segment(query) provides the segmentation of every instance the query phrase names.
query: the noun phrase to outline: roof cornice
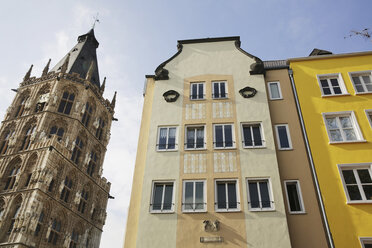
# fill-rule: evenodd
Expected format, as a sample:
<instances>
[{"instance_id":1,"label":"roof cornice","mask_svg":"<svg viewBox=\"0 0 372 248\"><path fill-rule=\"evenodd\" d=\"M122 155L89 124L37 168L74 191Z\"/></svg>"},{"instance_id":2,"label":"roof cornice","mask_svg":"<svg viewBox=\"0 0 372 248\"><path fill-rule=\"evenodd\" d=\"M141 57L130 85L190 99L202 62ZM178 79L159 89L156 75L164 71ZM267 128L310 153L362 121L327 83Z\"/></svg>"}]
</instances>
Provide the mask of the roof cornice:
<instances>
[{"instance_id":1,"label":"roof cornice","mask_svg":"<svg viewBox=\"0 0 372 248\"><path fill-rule=\"evenodd\" d=\"M337 58L348 57L361 56L372 55L372 51L367 51L363 52L345 53L340 54L324 55L312 56L306 57L290 58L286 60L286 62L288 65L292 62L296 62L313 60L317 60L328 59Z\"/></svg>"}]
</instances>

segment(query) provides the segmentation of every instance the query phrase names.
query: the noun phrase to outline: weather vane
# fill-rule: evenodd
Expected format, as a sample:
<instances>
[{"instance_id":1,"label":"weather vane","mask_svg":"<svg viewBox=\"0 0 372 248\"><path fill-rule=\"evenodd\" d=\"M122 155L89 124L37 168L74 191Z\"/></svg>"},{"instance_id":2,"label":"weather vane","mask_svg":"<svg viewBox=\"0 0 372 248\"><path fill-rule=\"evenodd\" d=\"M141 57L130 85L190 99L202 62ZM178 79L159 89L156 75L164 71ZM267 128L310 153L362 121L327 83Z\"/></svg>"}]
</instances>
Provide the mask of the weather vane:
<instances>
[{"instance_id":1,"label":"weather vane","mask_svg":"<svg viewBox=\"0 0 372 248\"><path fill-rule=\"evenodd\" d=\"M100 23L98 17L99 12L98 14L97 12L96 16L92 17L94 18L94 22L92 28L93 30L95 28L95 24L98 23Z\"/></svg>"}]
</instances>

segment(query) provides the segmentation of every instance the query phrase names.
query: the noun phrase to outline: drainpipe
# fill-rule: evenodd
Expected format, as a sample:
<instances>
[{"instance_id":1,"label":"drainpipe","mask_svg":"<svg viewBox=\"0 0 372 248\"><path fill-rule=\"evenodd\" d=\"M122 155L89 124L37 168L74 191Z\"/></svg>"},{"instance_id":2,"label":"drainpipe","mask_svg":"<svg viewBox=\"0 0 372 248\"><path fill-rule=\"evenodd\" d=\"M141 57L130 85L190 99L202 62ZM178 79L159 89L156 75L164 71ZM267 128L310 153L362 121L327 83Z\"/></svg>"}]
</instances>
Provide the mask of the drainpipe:
<instances>
[{"instance_id":1,"label":"drainpipe","mask_svg":"<svg viewBox=\"0 0 372 248\"><path fill-rule=\"evenodd\" d=\"M307 135L303 118L298 98L295 83L294 85L293 71L292 69L288 69L288 71L291 83L298 112L302 130L303 131L306 147L309 157L312 172L316 188L316 190L319 200L320 205L321 213L323 217L325 227L328 238L329 244L331 248L334 248L334 245L332 235L330 231L328 222L321 194L317 176L314 165L314 163Z\"/></svg>"}]
</instances>

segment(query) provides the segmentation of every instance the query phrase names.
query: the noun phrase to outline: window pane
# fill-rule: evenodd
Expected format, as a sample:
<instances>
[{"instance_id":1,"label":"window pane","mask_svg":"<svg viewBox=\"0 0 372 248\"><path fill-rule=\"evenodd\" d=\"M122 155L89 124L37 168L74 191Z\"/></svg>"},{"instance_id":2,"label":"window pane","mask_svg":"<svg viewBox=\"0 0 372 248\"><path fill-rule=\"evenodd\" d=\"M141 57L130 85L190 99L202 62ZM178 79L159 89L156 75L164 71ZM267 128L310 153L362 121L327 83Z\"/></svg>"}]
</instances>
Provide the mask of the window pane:
<instances>
[{"instance_id":1,"label":"window pane","mask_svg":"<svg viewBox=\"0 0 372 248\"><path fill-rule=\"evenodd\" d=\"M223 209L226 208L226 192L225 183L217 183L217 204L219 209Z\"/></svg>"},{"instance_id":2,"label":"window pane","mask_svg":"<svg viewBox=\"0 0 372 248\"><path fill-rule=\"evenodd\" d=\"M346 140L352 140L350 141L354 140L358 140L357 139L356 135L353 129L345 129L342 131L344 131L346 138Z\"/></svg>"},{"instance_id":3,"label":"window pane","mask_svg":"<svg viewBox=\"0 0 372 248\"><path fill-rule=\"evenodd\" d=\"M258 192L257 183L255 182L249 182L249 193L251 208L259 208L259 201Z\"/></svg>"},{"instance_id":4,"label":"window pane","mask_svg":"<svg viewBox=\"0 0 372 248\"><path fill-rule=\"evenodd\" d=\"M333 129L338 128L338 127L337 123L336 118L332 117L333 118L326 118L326 123L328 128Z\"/></svg>"},{"instance_id":5,"label":"window pane","mask_svg":"<svg viewBox=\"0 0 372 248\"><path fill-rule=\"evenodd\" d=\"M279 126L277 127L280 143L280 147L283 148L287 148L291 147L289 145L289 141L288 139L286 126Z\"/></svg>"},{"instance_id":6,"label":"window pane","mask_svg":"<svg viewBox=\"0 0 372 248\"><path fill-rule=\"evenodd\" d=\"M191 94L191 99L197 99L197 84L192 84L192 94L191 92L192 96Z\"/></svg>"},{"instance_id":7,"label":"window pane","mask_svg":"<svg viewBox=\"0 0 372 248\"><path fill-rule=\"evenodd\" d=\"M339 87L334 87L333 90L335 94L342 94L341 88Z\"/></svg>"},{"instance_id":8,"label":"window pane","mask_svg":"<svg viewBox=\"0 0 372 248\"><path fill-rule=\"evenodd\" d=\"M72 103L71 102L67 102L66 108L64 112L66 114L70 114L71 109L72 107Z\"/></svg>"},{"instance_id":9,"label":"window pane","mask_svg":"<svg viewBox=\"0 0 372 248\"><path fill-rule=\"evenodd\" d=\"M344 180L346 184L356 184L356 180L354 175L353 170L342 170L342 175L343 173Z\"/></svg>"},{"instance_id":10,"label":"window pane","mask_svg":"<svg viewBox=\"0 0 372 248\"><path fill-rule=\"evenodd\" d=\"M175 147L176 132L176 128L169 128L169 132L168 145L168 149L174 149Z\"/></svg>"},{"instance_id":11,"label":"window pane","mask_svg":"<svg viewBox=\"0 0 372 248\"><path fill-rule=\"evenodd\" d=\"M219 90L219 84L217 83L213 83L214 91L214 96L215 98L219 98L220 97Z\"/></svg>"},{"instance_id":12,"label":"window pane","mask_svg":"<svg viewBox=\"0 0 372 248\"><path fill-rule=\"evenodd\" d=\"M236 190L236 186L235 182L233 183L228 183L228 204L229 208L237 208L237 203Z\"/></svg>"},{"instance_id":13,"label":"window pane","mask_svg":"<svg viewBox=\"0 0 372 248\"><path fill-rule=\"evenodd\" d=\"M372 244L364 244L364 248L372 248Z\"/></svg>"},{"instance_id":14,"label":"window pane","mask_svg":"<svg viewBox=\"0 0 372 248\"><path fill-rule=\"evenodd\" d=\"M170 210L172 206L173 185L165 185L164 201L163 206L163 210Z\"/></svg>"},{"instance_id":15,"label":"window pane","mask_svg":"<svg viewBox=\"0 0 372 248\"><path fill-rule=\"evenodd\" d=\"M354 76L356 77L352 77L356 90L358 93L363 92L364 92L364 89L360 80L359 76Z\"/></svg>"},{"instance_id":16,"label":"window pane","mask_svg":"<svg viewBox=\"0 0 372 248\"><path fill-rule=\"evenodd\" d=\"M298 193L297 184L298 183L287 183L287 187L288 199L290 207L290 211L300 211L302 210Z\"/></svg>"},{"instance_id":17,"label":"window pane","mask_svg":"<svg viewBox=\"0 0 372 248\"><path fill-rule=\"evenodd\" d=\"M372 183L371 177L368 169L359 169L357 170L359 178L362 184L363 183Z\"/></svg>"},{"instance_id":18,"label":"window pane","mask_svg":"<svg viewBox=\"0 0 372 248\"><path fill-rule=\"evenodd\" d=\"M260 127L258 124L257 126L253 126L252 129L253 129L254 145L257 146L261 146L262 144L262 140L260 131Z\"/></svg>"},{"instance_id":19,"label":"window pane","mask_svg":"<svg viewBox=\"0 0 372 248\"><path fill-rule=\"evenodd\" d=\"M203 93L204 95L204 89L203 91L204 84L200 83L202 84L198 84L198 88L199 92L198 97L199 99L203 99L204 97Z\"/></svg>"},{"instance_id":20,"label":"window pane","mask_svg":"<svg viewBox=\"0 0 372 248\"><path fill-rule=\"evenodd\" d=\"M331 132L330 130L331 140L332 141L343 141L343 140L340 130L332 130Z\"/></svg>"},{"instance_id":21,"label":"window pane","mask_svg":"<svg viewBox=\"0 0 372 248\"><path fill-rule=\"evenodd\" d=\"M260 192L261 196L261 200L262 208L270 208L271 206L270 198L268 188L268 183L266 182L259 182Z\"/></svg>"},{"instance_id":22,"label":"window pane","mask_svg":"<svg viewBox=\"0 0 372 248\"><path fill-rule=\"evenodd\" d=\"M204 182L195 182L195 209L204 209L204 198L203 200L204 189L203 184L204 186Z\"/></svg>"},{"instance_id":23,"label":"window pane","mask_svg":"<svg viewBox=\"0 0 372 248\"><path fill-rule=\"evenodd\" d=\"M155 184L155 187L153 199L153 209L156 210L160 210L161 208L162 197L163 191L163 185L159 184Z\"/></svg>"},{"instance_id":24,"label":"window pane","mask_svg":"<svg viewBox=\"0 0 372 248\"><path fill-rule=\"evenodd\" d=\"M195 128L188 128L187 131L187 148L194 148L194 144L195 132Z\"/></svg>"},{"instance_id":25,"label":"window pane","mask_svg":"<svg viewBox=\"0 0 372 248\"><path fill-rule=\"evenodd\" d=\"M350 117L339 117L339 118L342 128L352 127L352 123L350 119Z\"/></svg>"},{"instance_id":26,"label":"window pane","mask_svg":"<svg viewBox=\"0 0 372 248\"><path fill-rule=\"evenodd\" d=\"M270 84L269 85L271 94L271 98L274 99L280 98L279 90L278 85L277 83L272 83Z\"/></svg>"},{"instance_id":27,"label":"window pane","mask_svg":"<svg viewBox=\"0 0 372 248\"><path fill-rule=\"evenodd\" d=\"M252 146L253 144L251 132L250 126L243 126L243 131L244 145L247 146Z\"/></svg>"},{"instance_id":28,"label":"window pane","mask_svg":"<svg viewBox=\"0 0 372 248\"><path fill-rule=\"evenodd\" d=\"M225 136L225 147L231 147L233 146L232 133L232 126L230 125L226 125L224 126Z\"/></svg>"},{"instance_id":29,"label":"window pane","mask_svg":"<svg viewBox=\"0 0 372 248\"><path fill-rule=\"evenodd\" d=\"M220 85L220 92L221 98L225 98L226 96L225 83L221 82Z\"/></svg>"},{"instance_id":30,"label":"window pane","mask_svg":"<svg viewBox=\"0 0 372 248\"><path fill-rule=\"evenodd\" d=\"M215 135L216 137L215 136L216 147L223 147L223 135L222 126L220 125L216 126L215 127Z\"/></svg>"},{"instance_id":31,"label":"window pane","mask_svg":"<svg viewBox=\"0 0 372 248\"><path fill-rule=\"evenodd\" d=\"M184 208L187 210L189 210L193 208L192 206L193 200L193 182L186 182L185 185L185 197Z\"/></svg>"},{"instance_id":32,"label":"window pane","mask_svg":"<svg viewBox=\"0 0 372 248\"><path fill-rule=\"evenodd\" d=\"M204 147L204 128L202 127L198 128L197 127L196 140L196 148L200 148Z\"/></svg>"},{"instance_id":33,"label":"window pane","mask_svg":"<svg viewBox=\"0 0 372 248\"><path fill-rule=\"evenodd\" d=\"M372 185L363 185L363 189L366 197L366 200L372 200Z\"/></svg>"},{"instance_id":34,"label":"window pane","mask_svg":"<svg viewBox=\"0 0 372 248\"><path fill-rule=\"evenodd\" d=\"M361 195L359 191L359 189L357 185L349 185L348 187L347 185L347 190L349 194L350 200L362 200Z\"/></svg>"},{"instance_id":35,"label":"window pane","mask_svg":"<svg viewBox=\"0 0 372 248\"><path fill-rule=\"evenodd\" d=\"M331 80L330 78L331 85L334 86L332 87L339 86L337 78L333 78Z\"/></svg>"},{"instance_id":36,"label":"window pane","mask_svg":"<svg viewBox=\"0 0 372 248\"><path fill-rule=\"evenodd\" d=\"M159 149L166 149L167 132L167 128L160 128L159 139Z\"/></svg>"}]
</instances>

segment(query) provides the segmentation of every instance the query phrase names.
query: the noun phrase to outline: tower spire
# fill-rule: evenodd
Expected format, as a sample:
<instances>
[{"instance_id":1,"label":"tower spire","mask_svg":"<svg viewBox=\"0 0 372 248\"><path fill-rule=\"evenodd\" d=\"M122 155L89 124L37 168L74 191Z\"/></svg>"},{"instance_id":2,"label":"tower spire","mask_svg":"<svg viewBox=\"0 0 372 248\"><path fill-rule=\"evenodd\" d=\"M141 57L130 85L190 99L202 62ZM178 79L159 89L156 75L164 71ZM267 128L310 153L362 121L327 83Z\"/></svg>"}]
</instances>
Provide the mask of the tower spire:
<instances>
[{"instance_id":1,"label":"tower spire","mask_svg":"<svg viewBox=\"0 0 372 248\"><path fill-rule=\"evenodd\" d=\"M106 79L106 78L105 76L101 87L100 88L100 93L103 94L105 89Z\"/></svg>"},{"instance_id":2,"label":"tower spire","mask_svg":"<svg viewBox=\"0 0 372 248\"><path fill-rule=\"evenodd\" d=\"M32 64L30 68L28 71L25 76L24 75L23 81L25 81L29 80L33 66Z\"/></svg>"},{"instance_id":3,"label":"tower spire","mask_svg":"<svg viewBox=\"0 0 372 248\"><path fill-rule=\"evenodd\" d=\"M42 76L46 76L49 70L49 66L50 66L51 59L49 59L47 64L43 70L42 75Z\"/></svg>"},{"instance_id":4,"label":"tower spire","mask_svg":"<svg viewBox=\"0 0 372 248\"><path fill-rule=\"evenodd\" d=\"M113 98L111 102L111 107L114 109L115 108L116 100L117 91L115 91Z\"/></svg>"}]
</instances>

